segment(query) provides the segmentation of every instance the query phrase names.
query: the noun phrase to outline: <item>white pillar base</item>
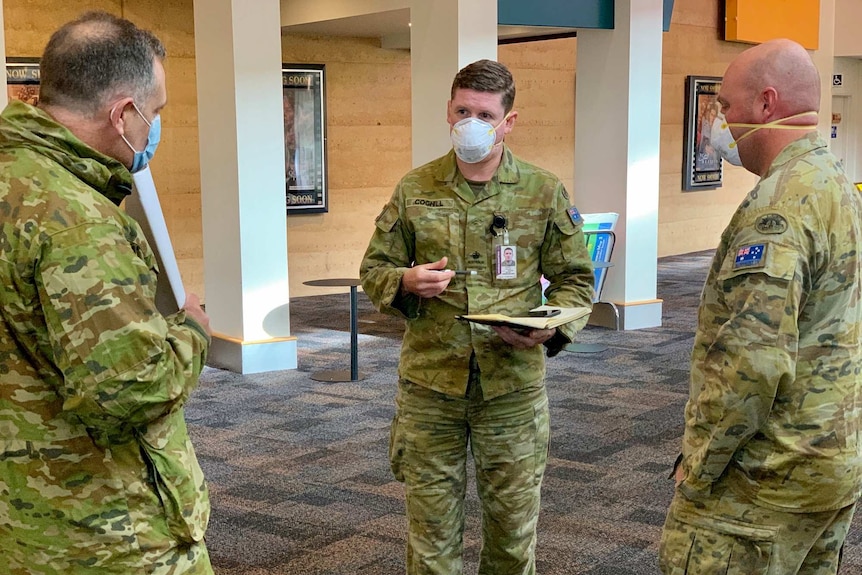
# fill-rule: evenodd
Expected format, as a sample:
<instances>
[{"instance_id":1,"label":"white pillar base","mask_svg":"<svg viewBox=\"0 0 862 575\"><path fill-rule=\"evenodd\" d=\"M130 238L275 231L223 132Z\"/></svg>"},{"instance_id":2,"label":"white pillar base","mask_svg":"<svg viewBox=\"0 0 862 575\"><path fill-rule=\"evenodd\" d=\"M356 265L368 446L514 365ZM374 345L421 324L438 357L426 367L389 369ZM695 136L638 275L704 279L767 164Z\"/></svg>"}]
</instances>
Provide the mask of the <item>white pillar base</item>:
<instances>
[{"instance_id":1,"label":"white pillar base","mask_svg":"<svg viewBox=\"0 0 862 575\"><path fill-rule=\"evenodd\" d=\"M260 341L242 341L219 334L213 334L212 341L207 360L207 366L223 369L242 374L248 374L293 369L297 368L297 337L277 338Z\"/></svg>"},{"instance_id":2,"label":"white pillar base","mask_svg":"<svg viewBox=\"0 0 862 575\"><path fill-rule=\"evenodd\" d=\"M659 327L661 323L663 300L649 300L645 301L622 303L604 301L594 302L593 311L588 320L588 325L603 327L614 330L631 330L652 327Z\"/></svg>"},{"instance_id":3,"label":"white pillar base","mask_svg":"<svg viewBox=\"0 0 862 575\"><path fill-rule=\"evenodd\" d=\"M616 304L620 314L620 325L622 330L631 330L654 327L661 327L663 300L657 299L655 300L641 301L621 303Z\"/></svg>"}]
</instances>

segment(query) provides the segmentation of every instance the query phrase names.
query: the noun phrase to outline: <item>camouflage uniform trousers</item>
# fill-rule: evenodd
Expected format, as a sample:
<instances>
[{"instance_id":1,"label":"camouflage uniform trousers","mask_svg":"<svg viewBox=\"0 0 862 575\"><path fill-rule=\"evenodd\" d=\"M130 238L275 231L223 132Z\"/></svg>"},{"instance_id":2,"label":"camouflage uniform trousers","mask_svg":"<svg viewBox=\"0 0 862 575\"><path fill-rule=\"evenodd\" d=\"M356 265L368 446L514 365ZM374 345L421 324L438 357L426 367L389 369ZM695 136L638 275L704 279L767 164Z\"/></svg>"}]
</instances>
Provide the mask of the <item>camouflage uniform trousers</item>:
<instances>
[{"instance_id":1,"label":"camouflage uniform trousers","mask_svg":"<svg viewBox=\"0 0 862 575\"><path fill-rule=\"evenodd\" d=\"M835 575L838 571L843 544L851 523L856 503L837 510L812 513L791 513L771 510L757 505L741 494L736 493L725 481L720 481L713 490L713 495L703 503L690 501L677 490L669 510L660 542L659 563L663 575Z\"/></svg>"},{"instance_id":2,"label":"camouflage uniform trousers","mask_svg":"<svg viewBox=\"0 0 862 575\"><path fill-rule=\"evenodd\" d=\"M536 526L540 507L540 490L549 448L549 416L547 395L543 384L485 401L476 378L471 378L465 398L445 395L401 379L396 399L397 412L391 428L390 459L394 476L405 485L408 522L407 575L454 575L462 573L462 555L465 521L464 502L467 480L466 467L468 442L475 462L477 487L482 507L482 545L478 575L533 575L535 571Z\"/></svg>"}]
</instances>

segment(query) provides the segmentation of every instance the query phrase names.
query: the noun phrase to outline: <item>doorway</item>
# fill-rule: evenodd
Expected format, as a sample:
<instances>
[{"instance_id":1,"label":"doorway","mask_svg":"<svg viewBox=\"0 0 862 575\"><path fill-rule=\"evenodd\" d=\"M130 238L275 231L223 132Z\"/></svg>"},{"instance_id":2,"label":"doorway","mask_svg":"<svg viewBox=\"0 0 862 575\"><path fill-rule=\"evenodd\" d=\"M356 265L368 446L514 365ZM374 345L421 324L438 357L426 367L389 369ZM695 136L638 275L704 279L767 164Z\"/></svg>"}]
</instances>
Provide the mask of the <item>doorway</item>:
<instances>
[{"instance_id":1,"label":"doorway","mask_svg":"<svg viewBox=\"0 0 862 575\"><path fill-rule=\"evenodd\" d=\"M842 164L851 180L856 181L855 150L855 131L851 114L851 96L832 96L832 114L830 147L832 151Z\"/></svg>"}]
</instances>

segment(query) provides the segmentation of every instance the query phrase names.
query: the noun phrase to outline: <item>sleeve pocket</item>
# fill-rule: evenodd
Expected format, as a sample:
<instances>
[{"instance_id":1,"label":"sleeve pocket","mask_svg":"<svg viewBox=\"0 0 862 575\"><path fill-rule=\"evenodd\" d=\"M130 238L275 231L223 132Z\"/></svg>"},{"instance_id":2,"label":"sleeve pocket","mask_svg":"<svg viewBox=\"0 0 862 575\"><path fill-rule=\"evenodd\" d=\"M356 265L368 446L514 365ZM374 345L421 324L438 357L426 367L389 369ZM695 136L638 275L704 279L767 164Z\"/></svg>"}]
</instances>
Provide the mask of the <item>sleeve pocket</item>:
<instances>
[{"instance_id":1,"label":"sleeve pocket","mask_svg":"<svg viewBox=\"0 0 862 575\"><path fill-rule=\"evenodd\" d=\"M376 219L375 222L376 227L383 232L388 233L392 231L398 220L398 210L392 203L388 203L383 209Z\"/></svg>"},{"instance_id":2,"label":"sleeve pocket","mask_svg":"<svg viewBox=\"0 0 862 575\"><path fill-rule=\"evenodd\" d=\"M571 219L567 211L563 210L556 214L554 221L555 226L561 235L561 249L564 262L572 262L581 256L578 249L584 247L574 242L572 237L580 231L582 224L576 225Z\"/></svg>"}]
</instances>

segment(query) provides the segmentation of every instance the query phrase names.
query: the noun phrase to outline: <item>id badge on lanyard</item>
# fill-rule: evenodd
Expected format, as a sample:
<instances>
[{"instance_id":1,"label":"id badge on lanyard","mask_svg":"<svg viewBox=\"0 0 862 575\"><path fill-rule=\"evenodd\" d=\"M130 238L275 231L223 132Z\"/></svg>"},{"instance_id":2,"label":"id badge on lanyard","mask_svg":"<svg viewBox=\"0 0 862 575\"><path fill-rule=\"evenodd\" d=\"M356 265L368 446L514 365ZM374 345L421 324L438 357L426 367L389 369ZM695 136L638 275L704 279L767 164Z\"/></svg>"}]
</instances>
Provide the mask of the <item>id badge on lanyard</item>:
<instances>
[{"instance_id":1,"label":"id badge on lanyard","mask_svg":"<svg viewBox=\"0 0 862 575\"><path fill-rule=\"evenodd\" d=\"M503 280L509 280L517 278L517 249L515 245L510 244L506 218L496 213L491 230L495 237L495 249L496 279Z\"/></svg>"}]
</instances>

